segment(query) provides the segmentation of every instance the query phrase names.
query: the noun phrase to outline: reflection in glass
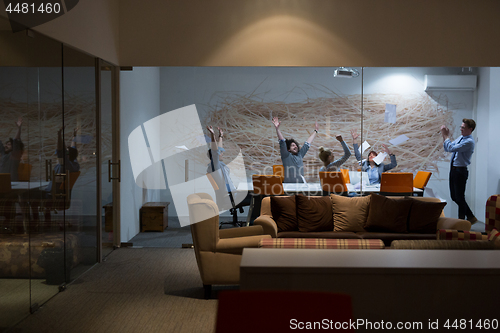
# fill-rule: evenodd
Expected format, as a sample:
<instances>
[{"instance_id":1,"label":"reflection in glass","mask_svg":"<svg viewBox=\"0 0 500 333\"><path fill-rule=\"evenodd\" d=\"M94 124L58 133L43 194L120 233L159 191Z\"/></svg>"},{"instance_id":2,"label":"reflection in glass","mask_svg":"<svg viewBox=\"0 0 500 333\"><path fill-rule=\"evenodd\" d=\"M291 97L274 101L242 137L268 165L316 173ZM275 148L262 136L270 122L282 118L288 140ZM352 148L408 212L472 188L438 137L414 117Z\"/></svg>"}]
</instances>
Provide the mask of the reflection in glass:
<instances>
[{"instance_id":1,"label":"reflection in glass","mask_svg":"<svg viewBox=\"0 0 500 333\"><path fill-rule=\"evenodd\" d=\"M96 217L95 104L95 73L94 58L62 46L60 43L35 33L33 39L21 33L14 34L9 30L0 30L0 139L3 145L0 151L1 167L9 165L8 178L0 177L0 293L0 328L10 327L58 293L60 285L72 281L88 267L96 262ZM79 170L72 169L70 163L82 165ZM4 143L8 142L13 139L6 152ZM78 157L72 150L69 146L78 149ZM65 66L63 71L63 52Z\"/></svg>"}]
</instances>

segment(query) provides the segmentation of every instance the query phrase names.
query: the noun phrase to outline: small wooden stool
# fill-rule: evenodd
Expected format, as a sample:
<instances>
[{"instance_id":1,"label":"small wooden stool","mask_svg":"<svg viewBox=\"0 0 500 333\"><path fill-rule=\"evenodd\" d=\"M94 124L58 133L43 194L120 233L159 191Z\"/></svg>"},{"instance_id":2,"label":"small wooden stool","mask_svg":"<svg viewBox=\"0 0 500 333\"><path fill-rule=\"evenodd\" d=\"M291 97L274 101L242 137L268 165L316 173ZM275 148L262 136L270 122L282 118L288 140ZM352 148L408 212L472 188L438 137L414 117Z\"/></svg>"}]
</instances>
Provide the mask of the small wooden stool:
<instances>
[{"instance_id":1,"label":"small wooden stool","mask_svg":"<svg viewBox=\"0 0 500 333\"><path fill-rule=\"evenodd\" d=\"M148 231L162 231L168 227L168 208L169 202L149 202L144 204L140 210L140 222L141 232Z\"/></svg>"}]
</instances>

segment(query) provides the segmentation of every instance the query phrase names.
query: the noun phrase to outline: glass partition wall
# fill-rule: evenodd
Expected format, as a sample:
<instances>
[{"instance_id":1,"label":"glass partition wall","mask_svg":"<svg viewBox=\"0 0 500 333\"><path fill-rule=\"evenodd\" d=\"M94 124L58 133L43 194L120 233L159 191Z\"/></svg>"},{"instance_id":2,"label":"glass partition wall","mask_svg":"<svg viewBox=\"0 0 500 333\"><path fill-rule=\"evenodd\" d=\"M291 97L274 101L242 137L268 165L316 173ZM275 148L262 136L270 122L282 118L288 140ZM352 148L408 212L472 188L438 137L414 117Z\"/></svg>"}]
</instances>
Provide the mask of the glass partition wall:
<instances>
[{"instance_id":1,"label":"glass partition wall","mask_svg":"<svg viewBox=\"0 0 500 333\"><path fill-rule=\"evenodd\" d=\"M97 177L97 157L99 152L96 137L97 120L96 103L96 67L94 58L37 33L30 33L30 38L25 32L11 33L8 25L1 24L0 37L0 138L2 142L1 152L0 191L0 330L10 327L47 301L97 261L98 240L97 235L98 223L97 199L99 195Z\"/></svg>"},{"instance_id":2,"label":"glass partition wall","mask_svg":"<svg viewBox=\"0 0 500 333\"><path fill-rule=\"evenodd\" d=\"M182 154L181 148L196 131L195 145L206 144L206 124L224 130L224 159L226 164L232 163L231 176L234 184L251 181L251 174L273 174L272 165L281 163L278 141L271 119L278 116L282 133L285 138L294 138L301 146L311 134L317 121L320 129L304 159L304 177L307 182L319 183L318 171L323 164L318 155L320 147L331 150L334 160L343 157L344 151L336 136L340 134L352 153L341 167L350 170L351 184L359 183L361 188L370 184L369 176L361 171L360 161L368 160L370 151L386 153L379 156L380 162L389 165L386 171L412 173L414 177L418 171L433 172L427 187L433 190L433 195L446 200L445 216L457 217L457 207L450 198L448 180L450 154L445 152L439 126L445 125L451 130L452 136L457 139L462 118L478 119L478 126L481 126L481 118L476 111L477 103L481 104L481 86L484 92L487 80L480 81L478 68L442 67L396 68L288 67L161 67L160 72L160 113L166 117L172 111L194 104L198 113L199 123L188 133L177 133L173 151ZM208 160L203 152L197 161L193 156L189 157L189 179L200 179L195 191L214 193L209 181L204 182ZM476 204L475 184L476 180L474 160L482 148L473 157L466 195L469 205L477 207L479 217L485 214L481 204ZM167 170L167 178L184 179L186 172L183 159L178 165ZM174 202L171 213L175 214L175 194L172 186L161 192L161 201ZM425 79L433 76L442 77L449 81L448 85L428 86ZM237 158L240 151L244 159L244 173L238 173ZM467 81L474 81L474 86L462 85L465 76ZM483 84L476 87L476 79ZM480 69L487 73L491 69ZM472 136L480 135L475 131Z\"/></svg>"}]
</instances>

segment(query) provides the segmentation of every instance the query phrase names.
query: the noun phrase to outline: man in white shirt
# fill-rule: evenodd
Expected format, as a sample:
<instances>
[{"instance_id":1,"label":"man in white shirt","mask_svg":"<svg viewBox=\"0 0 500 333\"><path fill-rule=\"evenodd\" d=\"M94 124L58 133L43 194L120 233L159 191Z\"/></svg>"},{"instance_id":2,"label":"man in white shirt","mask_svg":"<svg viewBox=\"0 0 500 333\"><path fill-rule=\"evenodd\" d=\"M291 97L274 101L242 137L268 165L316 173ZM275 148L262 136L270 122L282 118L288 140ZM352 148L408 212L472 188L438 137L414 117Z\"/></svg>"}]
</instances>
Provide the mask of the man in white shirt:
<instances>
[{"instance_id":1,"label":"man in white shirt","mask_svg":"<svg viewBox=\"0 0 500 333\"><path fill-rule=\"evenodd\" d=\"M451 198L459 206L459 219L467 219L472 224L476 223L477 219L472 212L465 199L465 194L466 184L468 177L468 172L467 167L471 162L471 157L473 153L475 145L474 139L471 135L476 126L475 120L464 118L462 123L460 129L462 135L452 142L450 139L450 130L444 125L441 126L441 133L444 140L443 145L445 152L453 152L450 162L450 168L449 183Z\"/></svg>"}]
</instances>

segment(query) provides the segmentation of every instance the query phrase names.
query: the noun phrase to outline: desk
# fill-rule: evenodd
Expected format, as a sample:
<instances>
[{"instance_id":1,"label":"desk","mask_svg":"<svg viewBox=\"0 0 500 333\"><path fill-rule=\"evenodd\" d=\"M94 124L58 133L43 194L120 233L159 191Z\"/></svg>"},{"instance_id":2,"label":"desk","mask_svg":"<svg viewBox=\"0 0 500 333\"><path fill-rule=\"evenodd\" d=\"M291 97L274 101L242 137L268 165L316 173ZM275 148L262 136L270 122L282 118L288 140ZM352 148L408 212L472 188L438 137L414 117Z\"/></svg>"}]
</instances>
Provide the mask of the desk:
<instances>
[{"instance_id":1,"label":"desk","mask_svg":"<svg viewBox=\"0 0 500 333\"><path fill-rule=\"evenodd\" d=\"M447 319L461 318L477 320L481 318L498 319L498 302L495 297L489 297L485 288L479 289L474 287L479 283L486 286L496 285L500 276L500 250L409 250L377 249L365 250L291 249L244 248L240 269L240 290L292 290L323 291L349 294L352 298L354 318L375 321L422 321L426 330L429 319L434 322L437 318L442 326Z\"/></svg>"},{"instance_id":2,"label":"desk","mask_svg":"<svg viewBox=\"0 0 500 333\"><path fill-rule=\"evenodd\" d=\"M323 195L320 183L283 183L283 186L285 194L291 195L300 193L306 195ZM358 186L348 183L347 186L349 193L355 193L359 195L367 195L373 193L380 193L380 184L374 185L364 185L361 192ZM248 183L243 182L238 184L237 190L253 192L253 186L252 182ZM413 188L413 193L419 195L423 195L423 189Z\"/></svg>"}]
</instances>

